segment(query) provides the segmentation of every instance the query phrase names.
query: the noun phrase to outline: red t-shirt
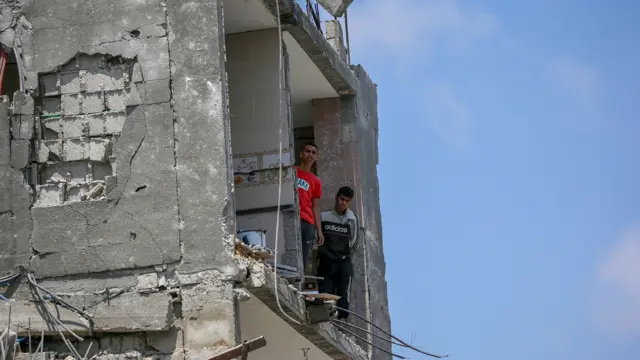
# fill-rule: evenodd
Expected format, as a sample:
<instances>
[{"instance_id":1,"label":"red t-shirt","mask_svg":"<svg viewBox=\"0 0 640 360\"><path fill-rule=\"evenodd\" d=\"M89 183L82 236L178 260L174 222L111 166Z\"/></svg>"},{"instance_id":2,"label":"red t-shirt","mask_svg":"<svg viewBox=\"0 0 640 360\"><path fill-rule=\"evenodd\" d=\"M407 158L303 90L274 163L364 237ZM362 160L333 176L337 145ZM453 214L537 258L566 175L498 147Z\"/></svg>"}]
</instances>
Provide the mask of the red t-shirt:
<instances>
[{"instance_id":1,"label":"red t-shirt","mask_svg":"<svg viewBox=\"0 0 640 360\"><path fill-rule=\"evenodd\" d=\"M297 174L297 182L298 194L300 209L300 215L301 219L315 225L312 207L312 200L320 198L322 193L322 186L320 180L313 173L302 170L295 166Z\"/></svg>"}]
</instances>

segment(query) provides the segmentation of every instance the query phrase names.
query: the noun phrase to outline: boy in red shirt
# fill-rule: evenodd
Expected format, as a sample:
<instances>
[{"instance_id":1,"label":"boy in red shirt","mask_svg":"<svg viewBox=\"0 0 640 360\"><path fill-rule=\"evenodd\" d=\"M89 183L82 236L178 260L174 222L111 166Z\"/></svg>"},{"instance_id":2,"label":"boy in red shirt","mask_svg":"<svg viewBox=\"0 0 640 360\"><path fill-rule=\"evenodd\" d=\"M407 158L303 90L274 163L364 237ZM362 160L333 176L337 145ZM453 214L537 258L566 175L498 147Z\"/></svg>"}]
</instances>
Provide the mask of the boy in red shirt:
<instances>
[{"instance_id":1,"label":"boy in red shirt","mask_svg":"<svg viewBox=\"0 0 640 360\"><path fill-rule=\"evenodd\" d=\"M312 143L307 143L303 148L300 154L300 165L296 167L297 184L301 221L300 221L302 245L303 267L305 273L310 251L313 247L313 242L317 236L319 245L324 244L324 239L321 228L321 223L320 212L318 203L322 193L322 185L320 181L311 171L313 165L317 158L318 147Z\"/></svg>"}]
</instances>

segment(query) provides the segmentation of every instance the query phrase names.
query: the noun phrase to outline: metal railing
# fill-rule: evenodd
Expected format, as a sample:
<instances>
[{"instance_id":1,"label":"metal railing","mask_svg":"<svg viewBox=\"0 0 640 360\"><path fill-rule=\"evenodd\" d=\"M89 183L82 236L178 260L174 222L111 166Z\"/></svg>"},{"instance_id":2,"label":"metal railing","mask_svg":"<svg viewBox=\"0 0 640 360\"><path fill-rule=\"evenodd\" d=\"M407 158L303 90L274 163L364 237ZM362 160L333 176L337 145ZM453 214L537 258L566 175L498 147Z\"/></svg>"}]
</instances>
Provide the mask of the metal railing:
<instances>
[{"instance_id":1,"label":"metal railing","mask_svg":"<svg viewBox=\"0 0 640 360\"><path fill-rule=\"evenodd\" d=\"M310 16L316 26L320 31L322 34L321 21L320 16L319 5L316 1L310 0L306 0L306 8L308 16Z\"/></svg>"}]
</instances>

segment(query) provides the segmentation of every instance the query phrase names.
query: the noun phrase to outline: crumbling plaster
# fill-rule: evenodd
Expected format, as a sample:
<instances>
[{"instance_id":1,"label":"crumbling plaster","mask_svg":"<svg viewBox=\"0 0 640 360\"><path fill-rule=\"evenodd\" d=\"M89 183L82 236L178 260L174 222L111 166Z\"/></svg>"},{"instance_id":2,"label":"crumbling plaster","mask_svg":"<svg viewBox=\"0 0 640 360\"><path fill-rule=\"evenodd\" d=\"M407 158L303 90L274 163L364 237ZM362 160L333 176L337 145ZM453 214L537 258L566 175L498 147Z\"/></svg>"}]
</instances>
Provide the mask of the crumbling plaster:
<instances>
[{"instance_id":1,"label":"crumbling plaster","mask_svg":"<svg viewBox=\"0 0 640 360\"><path fill-rule=\"evenodd\" d=\"M377 88L361 65L351 67L359 81L357 96L341 96L342 120L343 127L342 133L346 148L352 147L356 157L352 160L356 169L357 194L353 206L357 211L361 226L361 245L353 259L354 271L350 293L355 312L366 315L368 320L385 329L391 330L391 325L388 304L386 276L386 264L384 259L378 178L377 174L378 154L378 133ZM373 359L389 359L389 355L360 341L362 347L369 348ZM377 346L390 351L391 343L377 337L367 336ZM382 337L387 336L371 326L369 330ZM350 319L361 327L368 327L365 323L356 319Z\"/></svg>"},{"instance_id":2,"label":"crumbling plaster","mask_svg":"<svg viewBox=\"0 0 640 360\"><path fill-rule=\"evenodd\" d=\"M318 3L328 12L335 17L340 17L344 15L347 9L353 0L318 0Z\"/></svg>"},{"instance_id":3,"label":"crumbling plaster","mask_svg":"<svg viewBox=\"0 0 640 360\"><path fill-rule=\"evenodd\" d=\"M236 299L240 295L232 286L242 275L232 257L235 223L232 196L231 148L225 66L221 0L165 1L0 0L0 44L20 50L25 91L16 93L12 109L5 99L0 107L0 276L22 265L37 275L41 284L75 304L90 306L96 313L94 332L131 332L126 336L115 334L108 339L126 339L131 346L97 347L136 358L144 354L185 355L184 348L199 358L235 343L238 336ZM97 54L109 58L118 58L139 66L141 74L128 91L125 121L112 149L115 173L105 184L105 197L55 206L36 206L38 177L37 165L38 117L41 112L40 76L52 73L75 61L77 68L84 57ZM353 290L357 304L355 310L368 316L381 327L390 327L387 305L377 183L377 123L375 86L361 68L350 69L292 0L262 0L273 11L275 1L281 1L283 25L300 44L341 96L343 123L358 133L357 149L364 164L360 172L366 197L363 239L368 245L356 262L369 278ZM38 306L31 301L24 282L12 291L26 313L38 317ZM363 359L367 357L351 340L347 348L336 348L337 354L352 353ZM121 311L124 305L141 310L141 315L128 318ZM67 313L70 321L78 323L77 330L87 329L76 314ZM299 249L291 243L291 262L299 262ZM144 297L153 313L147 313L139 303ZM285 232L297 228L297 212ZM373 349L373 359L387 359L386 355ZM373 339L379 346L390 347L389 343ZM147 338L145 346L137 342L138 337ZM328 337L344 337L334 330ZM378 300L381 312L371 308ZM270 282L263 276L263 289ZM215 328L215 335L203 337ZM50 330L49 322L39 325Z\"/></svg>"},{"instance_id":4,"label":"crumbling plaster","mask_svg":"<svg viewBox=\"0 0 640 360\"><path fill-rule=\"evenodd\" d=\"M355 252L352 257L354 273L350 289L350 297L351 310L379 326L390 330L390 324L385 276L385 264L383 250L377 167L378 162L377 129L378 128L376 87L361 66L354 66L353 69L359 81L358 92L353 96L343 96L339 98L317 99L313 100L313 112L315 140L320 147L320 156L317 164L319 173L323 181L324 192L321 202L323 208L330 208L333 204L335 194L339 187L346 185L350 186L357 192L350 206L359 218L361 229ZM368 349L374 359L385 359L390 356L363 341L358 340L358 344L363 348ZM360 336L385 349L390 350L388 342L361 331L357 331ZM349 318L349 322L361 328L366 328L376 333L376 328L354 316ZM381 337L386 335L377 332Z\"/></svg>"},{"instance_id":5,"label":"crumbling plaster","mask_svg":"<svg viewBox=\"0 0 640 360\"><path fill-rule=\"evenodd\" d=\"M38 85L38 77L75 62L94 54L127 59L140 67L140 79L132 83L126 106L126 118L121 135L113 148L116 163L115 186L107 185L106 200L51 207L35 207L31 212L32 220L25 216L13 221L32 223L31 244L35 255L33 265L38 276L44 277L69 275L174 263L180 261L182 271L198 271L216 268L232 273L229 241L233 228L233 206L230 200L228 119L221 31L215 25L221 16L215 1L167 2L154 1L117 3L109 2L85 2L79 1L5 2L2 14L14 13L4 32L14 33L14 38L2 37L5 45L18 45L23 51L26 77L24 103L14 105L14 115L39 115L30 98L40 99L43 91ZM26 169L36 155L30 152L29 140L36 142L35 135L30 139L10 139L11 148L2 150L3 157L10 153L8 164L13 166L3 176L14 174L16 181L9 182L17 191L2 192L12 200L2 203L17 207L30 207L30 191L16 171ZM207 21L193 20L190 16L206 9ZM63 104L61 111L64 118L72 110ZM3 104L3 117L7 112L7 105ZM23 256L18 264L27 265Z\"/></svg>"},{"instance_id":6,"label":"crumbling plaster","mask_svg":"<svg viewBox=\"0 0 640 360\"><path fill-rule=\"evenodd\" d=\"M232 196L230 139L221 0L165 1L0 0L0 42L7 47L20 50L24 90L17 93L12 108L5 99L0 107L0 275L21 270L34 272L40 283L82 308L90 303L95 316L92 330L99 332L181 332L182 343L169 346L188 349L194 357L206 356L237 343L233 283L238 270L232 254L235 228ZM39 118L44 114L67 119L78 118L78 141L93 136L106 140L111 134L86 134L93 111L80 102L77 109L62 101L52 109L44 95L66 97L63 87L77 81L81 85L73 96L88 102L94 93L105 95L104 109L99 102L90 103L103 111L112 111L103 80L96 80L98 72L84 62L94 59L121 59L132 66L128 75L131 80L122 104L125 116L121 131L112 135L113 174L105 179L103 196L56 204L45 201L37 202L46 183L43 170L59 161L89 161L73 157L37 157L42 137ZM38 304L33 303L24 281L10 292L22 314L17 321L39 318ZM81 329L87 329L76 314L60 312ZM158 279L149 291L139 287L140 279ZM80 72L69 82L61 78L68 71ZM93 81L98 81L98 89L88 90L87 85ZM83 289L79 284L94 284L94 290ZM45 321L38 326L51 330L51 324ZM109 283L122 278L120 286ZM43 85L43 79L50 74L50 81ZM162 276L169 271L171 280Z\"/></svg>"}]
</instances>

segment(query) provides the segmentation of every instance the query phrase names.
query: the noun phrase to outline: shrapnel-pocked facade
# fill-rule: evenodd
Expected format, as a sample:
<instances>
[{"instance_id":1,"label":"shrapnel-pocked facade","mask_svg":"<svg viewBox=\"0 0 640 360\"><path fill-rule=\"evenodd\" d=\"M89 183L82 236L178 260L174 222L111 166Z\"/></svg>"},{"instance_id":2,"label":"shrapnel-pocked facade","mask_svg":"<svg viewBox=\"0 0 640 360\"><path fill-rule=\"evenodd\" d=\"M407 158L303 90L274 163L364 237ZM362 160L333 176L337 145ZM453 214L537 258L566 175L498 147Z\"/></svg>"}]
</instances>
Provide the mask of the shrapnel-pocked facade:
<instances>
[{"instance_id":1,"label":"shrapnel-pocked facade","mask_svg":"<svg viewBox=\"0 0 640 360\"><path fill-rule=\"evenodd\" d=\"M178 358L208 359L226 355L240 343L263 337L267 341L247 344L250 359L389 359L390 342L352 327L354 335L340 331L323 317L329 305L306 301L284 275L274 278L272 264L237 242L237 230L266 229L268 248L274 249L278 238L278 262L297 270L301 268L299 211L292 166L301 146L310 140L319 146L317 172L323 183L322 207L330 209L336 189L346 184L356 190L352 208L359 218L359 248L352 258L354 273L349 294L352 312L385 329L390 329L377 176L378 123L376 86L361 66L350 65L339 20L326 21L322 30L316 17L291 0L0 0L0 40L4 62L0 106L0 295L0 329L12 328L21 344L14 357L26 358L29 331L34 353L44 333L43 357L150 358ZM340 17L352 1L320 1L330 13ZM348 321L377 335L384 334L356 316ZM278 159L284 166L282 194L278 200ZM285 313L302 324L288 321L276 302L275 293ZM284 151L279 154L280 126ZM278 234L275 225L278 212L281 220ZM277 11L283 36L278 31Z\"/></svg>"}]
</instances>

